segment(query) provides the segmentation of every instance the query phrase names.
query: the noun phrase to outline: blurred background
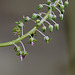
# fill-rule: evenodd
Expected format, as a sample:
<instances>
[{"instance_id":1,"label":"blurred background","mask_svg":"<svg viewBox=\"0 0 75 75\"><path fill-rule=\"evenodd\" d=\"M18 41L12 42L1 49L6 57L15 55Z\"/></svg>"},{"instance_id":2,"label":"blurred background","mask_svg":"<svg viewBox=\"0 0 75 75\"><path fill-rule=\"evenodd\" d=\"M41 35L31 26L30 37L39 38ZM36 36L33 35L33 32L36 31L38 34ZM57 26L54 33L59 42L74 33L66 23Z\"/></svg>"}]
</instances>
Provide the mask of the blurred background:
<instances>
[{"instance_id":1,"label":"blurred background","mask_svg":"<svg viewBox=\"0 0 75 75\"><path fill-rule=\"evenodd\" d=\"M24 39L23 42L29 55L25 58L23 62L22 63L17 55L16 57L16 52L14 50L14 46L5 47L1 47L0 50L0 75L33 75L75 75L75 33L74 35L75 31L75 14L74 16L75 10L74 12L75 3L74 5L75 1L73 0L68 1L70 2L69 6L66 8L65 9L64 20L60 22L58 18L57 21L60 25L60 30L58 31L57 32L54 28L54 32L52 33L49 32L48 27L45 34L52 38L51 42L48 44L47 45L43 39L43 36L41 35L37 32L38 37L34 37L37 39L37 43L32 47L28 44L27 43L29 38ZM16 26L15 22L21 20L23 20L22 16L31 16L33 12L34 13L38 13L37 8L38 4L42 3L46 3L46 0L0 0L0 43L7 42L13 40L17 38L17 36L14 36L13 32L12 34L12 29ZM27 22L25 25L24 33L28 32L29 30L35 26L36 25L32 22ZM39 12L44 11L42 12L47 12L47 7L44 7L43 9L39 11ZM58 13L59 12L55 11L57 14L58 16ZM49 26L45 23L45 24L47 27ZM41 26L40 29L38 30L41 30Z\"/></svg>"}]
</instances>

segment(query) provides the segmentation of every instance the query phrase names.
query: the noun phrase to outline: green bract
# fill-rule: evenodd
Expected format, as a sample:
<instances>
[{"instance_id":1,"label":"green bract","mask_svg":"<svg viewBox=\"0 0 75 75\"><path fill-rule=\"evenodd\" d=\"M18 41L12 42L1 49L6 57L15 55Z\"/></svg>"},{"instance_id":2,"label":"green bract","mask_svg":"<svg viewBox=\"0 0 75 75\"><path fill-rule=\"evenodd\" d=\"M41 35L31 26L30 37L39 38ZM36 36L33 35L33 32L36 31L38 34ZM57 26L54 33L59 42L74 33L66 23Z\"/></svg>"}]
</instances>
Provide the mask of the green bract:
<instances>
[{"instance_id":1,"label":"green bract","mask_svg":"<svg viewBox=\"0 0 75 75\"><path fill-rule=\"evenodd\" d=\"M36 40L36 39L32 37L29 39L29 43L37 41Z\"/></svg>"},{"instance_id":2,"label":"green bract","mask_svg":"<svg viewBox=\"0 0 75 75\"><path fill-rule=\"evenodd\" d=\"M17 56L22 55L28 55L28 53L23 51L18 51Z\"/></svg>"}]
</instances>

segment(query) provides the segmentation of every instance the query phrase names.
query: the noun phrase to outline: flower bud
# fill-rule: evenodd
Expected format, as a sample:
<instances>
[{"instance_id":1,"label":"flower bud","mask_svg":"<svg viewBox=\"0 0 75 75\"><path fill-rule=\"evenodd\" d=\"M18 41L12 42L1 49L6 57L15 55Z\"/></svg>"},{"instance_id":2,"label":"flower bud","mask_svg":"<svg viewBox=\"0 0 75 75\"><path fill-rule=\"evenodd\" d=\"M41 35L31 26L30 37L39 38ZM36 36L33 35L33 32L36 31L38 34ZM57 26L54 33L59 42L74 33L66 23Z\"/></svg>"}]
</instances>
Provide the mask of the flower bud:
<instances>
[{"instance_id":1,"label":"flower bud","mask_svg":"<svg viewBox=\"0 0 75 75\"><path fill-rule=\"evenodd\" d=\"M29 43L30 43L32 47L34 44L35 41L36 43L36 39L32 37L29 39Z\"/></svg>"},{"instance_id":2,"label":"flower bud","mask_svg":"<svg viewBox=\"0 0 75 75\"><path fill-rule=\"evenodd\" d=\"M59 30L59 24L56 23L54 26L55 26L56 30Z\"/></svg>"},{"instance_id":3,"label":"flower bud","mask_svg":"<svg viewBox=\"0 0 75 75\"><path fill-rule=\"evenodd\" d=\"M36 21L36 24L41 22L40 21L38 18Z\"/></svg>"},{"instance_id":4,"label":"flower bud","mask_svg":"<svg viewBox=\"0 0 75 75\"><path fill-rule=\"evenodd\" d=\"M57 16L55 15L54 14L52 18L55 22Z\"/></svg>"},{"instance_id":5,"label":"flower bud","mask_svg":"<svg viewBox=\"0 0 75 75\"><path fill-rule=\"evenodd\" d=\"M59 19L62 20L63 20L63 14L59 14Z\"/></svg>"},{"instance_id":6,"label":"flower bud","mask_svg":"<svg viewBox=\"0 0 75 75\"><path fill-rule=\"evenodd\" d=\"M48 36L45 36L44 39L46 42L47 43L49 43L50 39Z\"/></svg>"},{"instance_id":7,"label":"flower bud","mask_svg":"<svg viewBox=\"0 0 75 75\"><path fill-rule=\"evenodd\" d=\"M20 56L19 54L21 61L23 61L23 60L28 53L23 51L20 51Z\"/></svg>"},{"instance_id":8,"label":"flower bud","mask_svg":"<svg viewBox=\"0 0 75 75\"><path fill-rule=\"evenodd\" d=\"M51 1L52 0L47 0L47 5L50 5Z\"/></svg>"},{"instance_id":9,"label":"flower bud","mask_svg":"<svg viewBox=\"0 0 75 75\"><path fill-rule=\"evenodd\" d=\"M37 14L35 13L33 13L31 18L33 19L37 17Z\"/></svg>"},{"instance_id":10,"label":"flower bud","mask_svg":"<svg viewBox=\"0 0 75 75\"><path fill-rule=\"evenodd\" d=\"M43 32L47 31L46 30L46 26L43 26L42 29Z\"/></svg>"},{"instance_id":11,"label":"flower bud","mask_svg":"<svg viewBox=\"0 0 75 75\"><path fill-rule=\"evenodd\" d=\"M44 7L43 6L42 4L41 4L40 3L37 9L39 10Z\"/></svg>"},{"instance_id":12,"label":"flower bud","mask_svg":"<svg viewBox=\"0 0 75 75\"><path fill-rule=\"evenodd\" d=\"M32 42L35 42L35 38L31 37L29 40L30 44Z\"/></svg>"},{"instance_id":13,"label":"flower bud","mask_svg":"<svg viewBox=\"0 0 75 75\"><path fill-rule=\"evenodd\" d=\"M23 16L24 20L24 22L31 20L30 19L28 16L26 17Z\"/></svg>"},{"instance_id":14,"label":"flower bud","mask_svg":"<svg viewBox=\"0 0 75 75\"><path fill-rule=\"evenodd\" d=\"M40 26L40 23L39 25L40 21L38 18L36 21L36 26Z\"/></svg>"},{"instance_id":15,"label":"flower bud","mask_svg":"<svg viewBox=\"0 0 75 75\"><path fill-rule=\"evenodd\" d=\"M65 1L64 5L65 7L68 6L69 2L67 1Z\"/></svg>"},{"instance_id":16,"label":"flower bud","mask_svg":"<svg viewBox=\"0 0 75 75\"><path fill-rule=\"evenodd\" d=\"M53 32L53 25L49 25L49 31L52 32Z\"/></svg>"},{"instance_id":17,"label":"flower bud","mask_svg":"<svg viewBox=\"0 0 75 75\"><path fill-rule=\"evenodd\" d=\"M16 34L19 35L20 35L21 32L20 27L18 24L13 30L13 32L16 36Z\"/></svg>"},{"instance_id":18,"label":"flower bud","mask_svg":"<svg viewBox=\"0 0 75 75\"><path fill-rule=\"evenodd\" d=\"M61 4L60 7L61 12L64 8L64 5Z\"/></svg>"},{"instance_id":19,"label":"flower bud","mask_svg":"<svg viewBox=\"0 0 75 75\"><path fill-rule=\"evenodd\" d=\"M50 22L53 16L52 14L49 14L48 19Z\"/></svg>"}]
</instances>

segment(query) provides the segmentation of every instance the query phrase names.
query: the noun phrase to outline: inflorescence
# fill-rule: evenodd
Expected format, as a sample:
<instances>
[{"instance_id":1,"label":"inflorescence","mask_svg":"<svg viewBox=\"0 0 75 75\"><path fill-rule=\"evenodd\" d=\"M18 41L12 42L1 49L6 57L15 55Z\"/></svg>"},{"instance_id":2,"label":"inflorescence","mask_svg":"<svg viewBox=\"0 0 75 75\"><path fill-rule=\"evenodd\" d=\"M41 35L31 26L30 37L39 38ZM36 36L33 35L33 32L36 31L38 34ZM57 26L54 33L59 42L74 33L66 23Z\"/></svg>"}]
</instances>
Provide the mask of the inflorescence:
<instances>
[{"instance_id":1,"label":"inflorescence","mask_svg":"<svg viewBox=\"0 0 75 75\"><path fill-rule=\"evenodd\" d=\"M15 36L16 34L18 37L19 38L24 35L23 30L25 26L25 24L26 22L31 20L32 21L37 25L35 26L36 28L37 29L30 34L28 32L27 36L29 36L29 43L32 47L34 45L37 40L33 37L37 34L35 33L38 32L45 37L44 38L44 39L46 43L50 43L48 42L52 39L50 38L43 33L47 30L45 29L47 29L45 24L44 23L45 21L48 25L49 31L52 32L53 32L54 27L56 30L59 30L59 25L56 21L57 16L54 12L54 10L57 10L59 13L59 18L61 22L63 20L64 12L65 10L63 9L67 6L68 6L69 3L68 0L64 1L64 2L61 0L47 0L47 3L45 4L39 4L39 5L37 9L38 10L42 9L45 5L48 9L49 10L48 13L41 12L39 13L33 13L31 17L27 16L25 17L24 15L23 18L25 20L21 21L15 23L17 24L15 28L14 26L13 32ZM20 41L20 42L22 46L22 47L17 45L16 43L13 43L14 47L15 45L14 49L16 53L16 55L20 57L21 61L23 61L23 59L24 59L27 54L28 56L28 54L24 45L22 41ZM38 30L38 28L42 23L42 31ZM54 24L53 26L50 22L51 20ZM44 17L41 16L44 15L48 15ZM33 20L36 18L38 20Z\"/></svg>"}]
</instances>

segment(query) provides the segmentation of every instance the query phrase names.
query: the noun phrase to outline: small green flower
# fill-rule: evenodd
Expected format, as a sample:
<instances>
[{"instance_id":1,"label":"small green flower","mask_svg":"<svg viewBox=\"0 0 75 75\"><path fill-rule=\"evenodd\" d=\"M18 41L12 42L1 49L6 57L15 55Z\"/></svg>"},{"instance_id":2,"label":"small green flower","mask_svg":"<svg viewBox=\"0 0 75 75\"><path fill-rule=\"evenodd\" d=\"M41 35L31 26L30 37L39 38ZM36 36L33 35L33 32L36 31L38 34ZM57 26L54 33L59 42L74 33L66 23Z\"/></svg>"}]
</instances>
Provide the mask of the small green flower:
<instances>
[{"instance_id":1,"label":"small green flower","mask_svg":"<svg viewBox=\"0 0 75 75\"><path fill-rule=\"evenodd\" d=\"M40 3L37 9L39 10L44 7L43 6L42 4L41 4Z\"/></svg>"},{"instance_id":2,"label":"small green flower","mask_svg":"<svg viewBox=\"0 0 75 75\"><path fill-rule=\"evenodd\" d=\"M63 14L59 14L59 19L62 20L63 20Z\"/></svg>"},{"instance_id":3,"label":"small green flower","mask_svg":"<svg viewBox=\"0 0 75 75\"><path fill-rule=\"evenodd\" d=\"M52 32L53 32L53 25L49 25L49 31Z\"/></svg>"},{"instance_id":4,"label":"small green flower","mask_svg":"<svg viewBox=\"0 0 75 75\"><path fill-rule=\"evenodd\" d=\"M56 30L59 30L59 24L56 23L54 26L55 26Z\"/></svg>"},{"instance_id":5,"label":"small green flower","mask_svg":"<svg viewBox=\"0 0 75 75\"><path fill-rule=\"evenodd\" d=\"M42 31L45 32L46 31L46 27L45 24L42 28Z\"/></svg>"}]
</instances>

